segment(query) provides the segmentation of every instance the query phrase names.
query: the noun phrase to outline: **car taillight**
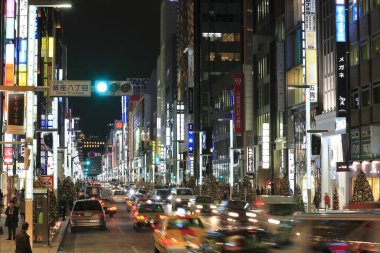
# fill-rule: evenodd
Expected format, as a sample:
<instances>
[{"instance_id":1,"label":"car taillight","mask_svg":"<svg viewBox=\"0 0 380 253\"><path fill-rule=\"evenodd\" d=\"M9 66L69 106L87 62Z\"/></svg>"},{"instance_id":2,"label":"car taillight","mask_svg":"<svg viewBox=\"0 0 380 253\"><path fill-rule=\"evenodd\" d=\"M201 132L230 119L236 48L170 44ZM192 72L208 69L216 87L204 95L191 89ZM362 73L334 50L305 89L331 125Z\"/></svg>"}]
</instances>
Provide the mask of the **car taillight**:
<instances>
[{"instance_id":1,"label":"car taillight","mask_svg":"<svg viewBox=\"0 0 380 253\"><path fill-rule=\"evenodd\" d=\"M104 217L104 213L102 212L98 212L94 214L94 215L102 217L103 215Z\"/></svg>"},{"instance_id":2,"label":"car taillight","mask_svg":"<svg viewBox=\"0 0 380 253\"><path fill-rule=\"evenodd\" d=\"M132 206L132 202L128 202L128 205L131 206Z\"/></svg>"},{"instance_id":3,"label":"car taillight","mask_svg":"<svg viewBox=\"0 0 380 253\"><path fill-rule=\"evenodd\" d=\"M102 205L103 207L105 202L102 200L100 200L101 205Z\"/></svg>"},{"instance_id":4,"label":"car taillight","mask_svg":"<svg viewBox=\"0 0 380 253\"><path fill-rule=\"evenodd\" d=\"M139 215L135 217L138 219L145 219L148 217L143 215Z\"/></svg>"},{"instance_id":5,"label":"car taillight","mask_svg":"<svg viewBox=\"0 0 380 253\"><path fill-rule=\"evenodd\" d=\"M162 244L165 246L169 246L173 244L173 242L169 239L162 239Z\"/></svg>"},{"instance_id":6,"label":"car taillight","mask_svg":"<svg viewBox=\"0 0 380 253\"><path fill-rule=\"evenodd\" d=\"M124 197L125 200L128 200L130 198L128 197Z\"/></svg>"},{"instance_id":7,"label":"car taillight","mask_svg":"<svg viewBox=\"0 0 380 253\"><path fill-rule=\"evenodd\" d=\"M84 213L80 212L74 212L73 211L72 216L78 216L76 217L83 216L84 216Z\"/></svg>"},{"instance_id":8,"label":"car taillight","mask_svg":"<svg viewBox=\"0 0 380 253\"><path fill-rule=\"evenodd\" d=\"M166 214L162 214L157 216L160 218L161 219L167 216Z\"/></svg>"},{"instance_id":9,"label":"car taillight","mask_svg":"<svg viewBox=\"0 0 380 253\"><path fill-rule=\"evenodd\" d=\"M115 206L113 206L108 209L113 211L118 209L117 208L116 206Z\"/></svg>"}]
</instances>

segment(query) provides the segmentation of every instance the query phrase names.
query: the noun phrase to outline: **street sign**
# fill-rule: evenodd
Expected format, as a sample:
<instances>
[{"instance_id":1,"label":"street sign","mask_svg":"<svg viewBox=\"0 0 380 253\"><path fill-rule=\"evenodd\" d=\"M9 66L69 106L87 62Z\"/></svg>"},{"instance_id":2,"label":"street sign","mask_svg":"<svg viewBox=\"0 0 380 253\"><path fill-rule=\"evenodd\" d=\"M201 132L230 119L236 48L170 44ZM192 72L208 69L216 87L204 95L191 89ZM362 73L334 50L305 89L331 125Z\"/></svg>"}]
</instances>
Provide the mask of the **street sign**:
<instances>
[{"instance_id":1,"label":"street sign","mask_svg":"<svg viewBox=\"0 0 380 253\"><path fill-rule=\"evenodd\" d=\"M53 176L49 175L41 175L40 178L40 183L42 188L46 188L53 189L54 183Z\"/></svg>"},{"instance_id":2,"label":"street sign","mask_svg":"<svg viewBox=\"0 0 380 253\"><path fill-rule=\"evenodd\" d=\"M75 80L62 80L64 81L53 80L51 84L50 85L49 95L52 97L91 97L91 81Z\"/></svg>"}]
</instances>

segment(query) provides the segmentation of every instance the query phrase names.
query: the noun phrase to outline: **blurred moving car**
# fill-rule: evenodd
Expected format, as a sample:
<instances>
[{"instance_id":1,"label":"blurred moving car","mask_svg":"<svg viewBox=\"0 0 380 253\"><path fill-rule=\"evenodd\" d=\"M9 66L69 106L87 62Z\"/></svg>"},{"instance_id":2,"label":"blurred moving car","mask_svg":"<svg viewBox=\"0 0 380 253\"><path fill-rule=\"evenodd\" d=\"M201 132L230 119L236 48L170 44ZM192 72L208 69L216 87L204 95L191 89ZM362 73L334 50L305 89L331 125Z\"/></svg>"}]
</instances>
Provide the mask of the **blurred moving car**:
<instances>
[{"instance_id":1,"label":"blurred moving car","mask_svg":"<svg viewBox=\"0 0 380 253\"><path fill-rule=\"evenodd\" d=\"M133 208L133 207L138 199L144 197L144 195L140 194L135 194L131 196L130 196L128 200L126 200L126 210L127 212L131 212Z\"/></svg>"},{"instance_id":2,"label":"blurred moving car","mask_svg":"<svg viewBox=\"0 0 380 253\"><path fill-rule=\"evenodd\" d=\"M198 216L167 216L162 218L155 228L153 235L154 242L155 252L159 252L163 253L170 252L174 253L179 252L188 252L186 247L188 244L195 245L199 245L202 237L206 234L206 230Z\"/></svg>"},{"instance_id":3,"label":"blurred moving car","mask_svg":"<svg viewBox=\"0 0 380 253\"><path fill-rule=\"evenodd\" d=\"M90 183L86 184L84 188L85 188L85 198L89 198L96 199L101 198L101 185L97 183Z\"/></svg>"},{"instance_id":4,"label":"blurred moving car","mask_svg":"<svg viewBox=\"0 0 380 253\"><path fill-rule=\"evenodd\" d=\"M155 203L154 199L146 197L147 196L143 196L138 198L137 198L135 202L133 203L131 211L132 211L132 216L136 211L139 205L144 204L150 204Z\"/></svg>"},{"instance_id":5,"label":"blurred moving car","mask_svg":"<svg viewBox=\"0 0 380 253\"><path fill-rule=\"evenodd\" d=\"M106 198L102 199L99 199L99 201L101 204L104 210L106 215L108 215L112 218L116 214L118 210L115 204L111 203L112 202L108 199L104 199Z\"/></svg>"},{"instance_id":6,"label":"blurred moving car","mask_svg":"<svg viewBox=\"0 0 380 253\"><path fill-rule=\"evenodd\" d=\"M164 203L170 203L170 200L168 200L169 195L170 197L170 192L169 190L164 188L165 189L156 189L153 193L152 199L153 197L156 201Z\"/></svg>"},{"instance_id":7,"label":"blurred moving car","mask_svg":"<svg viewBox=\"0 0 380 253\"><path fill-rule=\"evenodd\" d=\"M145 203L138 205L138 206L136 210L133 214L132 216L133 220L133 227L137 232L139 228L140 227L144 227L148 226L151 227L159 222L162 217L164 217L164 211L163 207L159 204L152 204Z\"/></svg>"},{"instance_id":8,"label":"blurred moving car","mask_svg":"<svg viewBox=\"0 0 380 253\"><path fill-rule=\"evenodd\" d=\"M118 190L114 190L112 191L111 200L112 201L116 203L124 203L128 198L128 197L125 191L120 189Z\"/></svg>"},{"instance_id":9,"label":"blurred moving car","mask_svg":"<svg viewBox=\"0 0 380 253\"><path fill-rule=\"evenodd\" d=\"M70 218L71 232L76 232L77 228L84 227L96 227L102 230L106 230L105 212L104 211L99 200L87 199L79 200L75 202Z\"/></svg>"},{"instance_id":10,"label":"blurred moving car","mask_svg":"<svg viewBox=\"0 0 380 253\"><path fill-rule=\"evenodd\" d=\"M171 195L167 198L171 201L172 207L172 209L175 210L179 207L188 207L188 203L190 200L191 199L195 198L193 191L189 188L173 188L171 191Z\"/></svg>"},{"instance_id":11,"label":"blurred moving car","mask_svg":"<svg viewBox=\"0 0 380 253\"><path fill-rule=\"evenodd\" d=\"M244 225L251 220L253 220L247 214L247 213L250 209L250 204L246 202L238 200L225 200L221 202L222 203L218 206L217 210L220 216L221 223L224 224L228 223L237 224L239 223Z\"/></svg>"},{"instance_id":12,"label":"blurred moving car","mask_svg":"<svg viewBox=\"0 0 380 253\"><path fill-rule=\"evenodd\" d=\"M193 250L190 243L190 252L215 253L219 252L223 253L228 252L245 253L249 253L253 252L258 253L264 253L269 252L269 249L275 245L273 241L273 237L269 233L264 230L255 228L243 228L239 229L225 229L214 231L210 231L203 237L200 245L198 250Z\"/></svg>"},{"instance_id":13,"label":"blurred moving car","mask_svg":"<svg viewBox=\"0 0 380 253\"><path fill-rule=\"evenodd\" d=\"M273 195L269 196L262 196L257 200L256 204L256 208L247 213L248 215L255 216L254 220L257 225L264 228L269 232L275 234L279 244L290 244L292 240L292 235L291 231L294 227L293 220L293 214L297 212L298 206L295 198L291 196L282 196Z\"/></svg>"},{"instance_id":14,"label":"blurred moving car","mask_svg":"<svg viewBox=\"0 0 380 253\"><path fill-rule=\"evenodd\" d=\"M193 213L199 213L216 214L217 212L217 205L214 201L212 197L208 196L196 196L195 198L191 199L190 200L188 203L189 210Z\"/></svg>"},{"instance_id":15,"label":"blurred moving car","mask_svg":"<svg viewBox=\"0 0 380 253\"><path fill-rule=\"evenodd\" d=\"M308 214L303 214L295 215L296 224L293 232L295 235L294 245L292 249L295 253L302 249L302 252L337 252L342 253L365 252L380 252L380 212L342 212L340 213Z\"/></svg>"}]
</instances>

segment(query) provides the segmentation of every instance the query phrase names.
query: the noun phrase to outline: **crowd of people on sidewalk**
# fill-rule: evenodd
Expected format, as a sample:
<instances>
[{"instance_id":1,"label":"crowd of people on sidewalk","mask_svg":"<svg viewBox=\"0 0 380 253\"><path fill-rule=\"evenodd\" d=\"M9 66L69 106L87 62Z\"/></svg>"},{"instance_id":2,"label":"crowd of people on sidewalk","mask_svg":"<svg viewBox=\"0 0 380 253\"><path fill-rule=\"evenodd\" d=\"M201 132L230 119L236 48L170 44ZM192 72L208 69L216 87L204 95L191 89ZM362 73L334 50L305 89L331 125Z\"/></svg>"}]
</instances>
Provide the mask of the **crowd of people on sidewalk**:
<instances>
[{"instance_id":1,"label":"crowd of people on sidewalk","mask_svg":"<svg viewBox=\"0 0 380 253\"><path fill-rule=\"evenodd\" d=\"M4 213L6 216L5 221L5 225L8 229L8 238L5 240L15 240L16 248L15 253L31 253L32 251L30 243L30 236L25 232L29 229L29 224L25 220L25 190L23 189L19 191L16 188L12 193L8 201L8 205L5 209ZM5 196L0 189L0 222L1 220L1 215L4 209L4 200ZM16 228L18 227L19 219L19 215L23 222L20 230L16 235ZM0 232L2 232L2 228L0 224Z\"/></svg>"}]
</instances>

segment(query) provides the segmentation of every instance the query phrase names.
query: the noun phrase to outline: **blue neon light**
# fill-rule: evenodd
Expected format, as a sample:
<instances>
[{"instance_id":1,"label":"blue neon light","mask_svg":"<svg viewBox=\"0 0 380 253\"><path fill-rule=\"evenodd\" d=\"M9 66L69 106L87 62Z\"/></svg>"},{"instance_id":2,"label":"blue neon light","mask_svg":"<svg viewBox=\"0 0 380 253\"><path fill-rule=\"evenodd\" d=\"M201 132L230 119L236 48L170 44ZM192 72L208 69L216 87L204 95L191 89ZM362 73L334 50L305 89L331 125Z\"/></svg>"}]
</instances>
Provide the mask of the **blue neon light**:
<instances>
[{"instance_id":1,"label":"blue neon light","mask_svg":"<svg viewBox=\"0 0 380 253\"><path fill-rule=\"evenodd\" d=\"M345 6L343 5L336 5L336 41L339 42L346 42L346 19Z\"/></svg>"},{"instance_id":2,"label":"blue neon light","mask_svg":"<svg viewBox=\"0 0 380 253\"><path fill-rule=\"evenodd\" d=\"M188 152L189 154L193 154L194 152L194 139L193 128L193 124L188 124Z\"/></svg>"},{"instance_id":3,"label":"blue neon light","mask_svg":"<svg viewBox=\"0 0 380 253\"><path fill-rule=\"evenodd\" d=\"M27 41L26 39L22 39L20 40L19 57L19 63L22 64L26 64L27 62Z\"/></svg>"}]
</instances>

